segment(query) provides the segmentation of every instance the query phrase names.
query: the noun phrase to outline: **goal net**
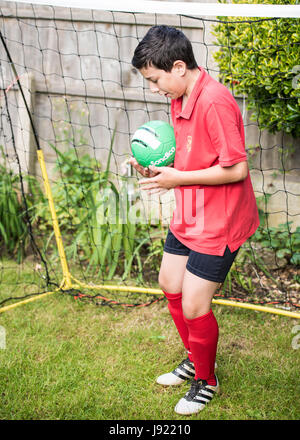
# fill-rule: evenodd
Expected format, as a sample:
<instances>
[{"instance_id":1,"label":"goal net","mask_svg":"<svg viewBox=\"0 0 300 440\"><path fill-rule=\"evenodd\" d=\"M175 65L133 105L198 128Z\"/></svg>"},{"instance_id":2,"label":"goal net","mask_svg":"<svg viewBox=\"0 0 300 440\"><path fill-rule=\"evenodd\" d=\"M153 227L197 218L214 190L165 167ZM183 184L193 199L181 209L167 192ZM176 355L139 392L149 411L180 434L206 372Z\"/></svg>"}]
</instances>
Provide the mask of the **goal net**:
<instances>
[{"instance_id":1,"label":"goal net","mask_svg":"<svg viewBox=\"0 0 300 440\"><path fill-rule=\"evenodd\" d=\"M0 89L1 94L0 171L0 311L43 294L60 293L73 295L77 299L108 305L141 306L163 299L157 280L164 242L174 207L174 195L172 189L162 196L148 195L139 191L136 173L128 163L131 137L138 127L149 120L161 120L171 123L169 99L150 92L143 78L131 64L134 49L152 25L165 24L180 28L191 40L197 61L211 76L227 86L240 106L244 122L248 161L260 215L260 228L242 247L228 277L217 293L214 301L268 306L278 310L296 312L299 306L300 222L300 115L299 111L300 95L300 12L296 1L265 2L261 6L254 0L241 5L237 0L229 4L152 1L119 2L71 1L0 1Z\"/></svg>"}]
</instances>

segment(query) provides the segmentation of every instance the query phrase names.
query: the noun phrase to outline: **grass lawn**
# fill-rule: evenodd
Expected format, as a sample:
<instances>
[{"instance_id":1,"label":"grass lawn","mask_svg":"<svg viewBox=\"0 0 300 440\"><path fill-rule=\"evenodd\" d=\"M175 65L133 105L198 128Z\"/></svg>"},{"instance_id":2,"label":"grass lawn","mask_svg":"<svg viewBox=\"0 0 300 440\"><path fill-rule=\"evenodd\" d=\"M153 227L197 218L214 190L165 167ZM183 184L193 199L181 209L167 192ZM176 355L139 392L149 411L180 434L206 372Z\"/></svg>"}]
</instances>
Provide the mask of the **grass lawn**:
<instances>
[{"instance_id":1,"label":"grass lawn","mask_svg":"<svg viewBox=\"0 0 300 440\"><path fill-rule=\"evenodd\" d=\"M164 388L155 383L156 376L170 370L186 356L183 347L178 341L177 332L172 322L165 301L147 307L127 310L119 308L99 307L81 302L63 294L58 293L0 314L0 324L6 330L6 348L0 350L0 419L71 420L79 419L118 420L202 420L210 419L237 420L253 419L266 420L296 420L300 417L299 398L299 351L292 347L293 334L291 329L300 322L295 319L246 310L215 305L214 310L220 329L219 347L217 358L218 367L217 372L221 388L220 394L199 414L187 418L176 414L173 408L189 387L188 383L175 388Z\"/></svg>"}]
</instances>

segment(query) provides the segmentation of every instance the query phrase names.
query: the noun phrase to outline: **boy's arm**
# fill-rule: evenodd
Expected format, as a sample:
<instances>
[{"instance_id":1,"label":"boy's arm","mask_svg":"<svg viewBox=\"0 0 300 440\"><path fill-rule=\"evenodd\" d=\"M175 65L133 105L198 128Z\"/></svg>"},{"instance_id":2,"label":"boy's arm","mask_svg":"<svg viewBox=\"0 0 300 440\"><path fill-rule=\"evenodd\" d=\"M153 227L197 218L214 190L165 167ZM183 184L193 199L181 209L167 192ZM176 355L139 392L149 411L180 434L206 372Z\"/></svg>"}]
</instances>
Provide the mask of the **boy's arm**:
<instances>
[{"instance_id":1,"label":"boy's arm","mask_svg":"<svg viewBox=\"0 0 300 440\"><path fill-rule=\"evenodd\" d=\"M231 166L225 167L221 167L219 164L206 169L191 171L180 171L176 169L167 167L158 167L150 166L149 168L158 174L154 177L141 180L139 182L145 190L156 192L162 189L170 189L179 186L200 184L201 185L218 185L238 182L244 180L248 174L248 168L247 161L242 161Z\"/></svg>"},{"instance_id":2,"label":"boy's arm","mask_svg":"<svg viewBox=\"0 0 300 440\"><path fill-rule=\"evenodd\" d=\"M182 172L182 175L180 177L181 185L191 185L195 184L210 185L218 185L222 184L238 182L243 180L247 177L248 173L248 168L247 161L242 161L231 166L225 167L218 165L205 169L192 171Z\"/></svg>"}]
</instances>

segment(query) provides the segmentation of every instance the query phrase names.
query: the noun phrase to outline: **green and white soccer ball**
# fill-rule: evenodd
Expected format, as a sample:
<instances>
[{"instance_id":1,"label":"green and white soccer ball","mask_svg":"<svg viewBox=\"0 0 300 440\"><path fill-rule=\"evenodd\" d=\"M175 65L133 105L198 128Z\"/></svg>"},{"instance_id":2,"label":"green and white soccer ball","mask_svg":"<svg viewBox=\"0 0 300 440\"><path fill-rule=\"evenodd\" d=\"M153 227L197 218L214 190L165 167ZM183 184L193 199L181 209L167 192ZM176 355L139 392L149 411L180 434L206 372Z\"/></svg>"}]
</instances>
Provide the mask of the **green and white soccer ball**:
<instances>
[{"instance_id":1,"label":"green and white soccer ball","mask_svg":"<svg viewBox=\"0 0 300 440\"><path fill-rule=\"evenodd\" d=\"M176 147L175 137L173 127L167 123L162 121L151 121L142 125L134 134L131 143L131 147L133 155L139 164L146 168L150 165L154 165L159 167L168 165L174 162Z\"/></svg>"}]
</instances>

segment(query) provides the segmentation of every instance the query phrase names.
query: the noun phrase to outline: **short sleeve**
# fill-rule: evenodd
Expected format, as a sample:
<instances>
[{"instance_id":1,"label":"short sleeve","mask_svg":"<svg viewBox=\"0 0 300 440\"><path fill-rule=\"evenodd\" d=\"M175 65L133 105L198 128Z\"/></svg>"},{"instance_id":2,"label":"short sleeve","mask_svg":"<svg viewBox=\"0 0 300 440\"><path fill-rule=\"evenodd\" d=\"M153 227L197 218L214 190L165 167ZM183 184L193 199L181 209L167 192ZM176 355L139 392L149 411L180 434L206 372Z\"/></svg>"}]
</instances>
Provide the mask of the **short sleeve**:
<instances>
[{"instance_id":1,"label":"short sleeve","mask_svg":"<svg viewBox=\"0 0 300 440\"><path fill-rule=\"evenodd\" d=\"M242 118L233 107L227 105L223 105L212 103L207 112L206 121L208 132L212 145L215 149L219 158L219 164L224 167L233 165L236 163L247 160L247 155L245 149L245 147Z\"/></svg>"}]
</instances>

